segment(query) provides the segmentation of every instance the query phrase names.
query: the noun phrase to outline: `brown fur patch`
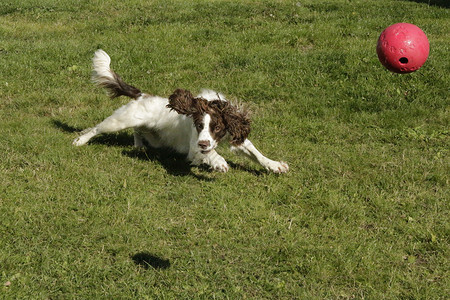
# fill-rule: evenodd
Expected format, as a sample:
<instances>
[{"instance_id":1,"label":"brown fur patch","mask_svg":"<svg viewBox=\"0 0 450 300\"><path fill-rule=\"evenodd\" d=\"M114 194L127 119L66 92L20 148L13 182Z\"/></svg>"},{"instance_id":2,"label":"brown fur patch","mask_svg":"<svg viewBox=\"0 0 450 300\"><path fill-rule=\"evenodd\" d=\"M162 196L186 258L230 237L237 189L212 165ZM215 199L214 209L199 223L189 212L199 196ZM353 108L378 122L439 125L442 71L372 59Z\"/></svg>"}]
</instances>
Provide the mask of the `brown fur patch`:
<instances>
[{"instance_id":1,"label":"brown fur patch","mask_svg":"<svg viewBox=\"0 0 450 300\"><path fill-rule=\"evenodd\" d=\"M197 113L202 113L206 112L208 105L207 103L208 101L202 98L194 98L192 94L189 90L181 89L177 89L169 98L169 104L166 106L169 108L176 111L177 113L186 115L191 116Z\"/></svg>"},{"instance_id":2,"label":"brown fur patch","mask_svg":"<svg viewBox=\"0 0 450 300\"><path fill-rule=\"evenodd\" d=\"M169 104L166 106L180 114L192 115L192 114L196 112L194 111L195 107L193 105L194 98L192 94L189 90L180 89L176 89L173 94L169 96Z\"/></svg>"},{"instance_id":3,"label":"brown fur patch","mask_svg":"<svg viewBox=\"0 0 450 300\"><path fill-rule=\"evenodd\" d=\"M230 104L228 104L224 109L222 113L226 124L227 130L231 135L232 139L230 143L237 146L243 143L248 136L251 130L251 122L248 116L248 112L238 110L237 107Z\"/></svg>"},{"instance_id":4,"label":"brown fur patch","mask_svg":"<svg viewBox=\"0 0 450 300\"><path fill-rule=\"evenodd\" d=\"M136 99L140 97L142 94L140 90L139 89L124 82L120 76L116 73L112 71L111 72L114 77L114 81L112 81L108 78L105 79L107 80L100 80L100 86L106 88L108 92L108 94L111 98L115 98L123 95L132 98Z\"/></svg>"},{"instance_id":5,"label":"brown fur patch","mask_svg":"<svg viewBox=\"0 0 450 300\"><path fill-rule=\"evenodd\" d=\"M203 117L204 113L208 113L211 116L210 131L213 137L217 140L219 140L223 138L228 131L232 137L231 144L236 145L242 144L248 136L250 132L250 119L247 112L239 109L227 101L219 100L208 101L202 98L194 98L190 91L182 89L177 89L169 98L169 103L167 107L174 110L180 114L184 114L193 117L193 120L198 132L203 129Z\"/></svg>"}]
</instances>

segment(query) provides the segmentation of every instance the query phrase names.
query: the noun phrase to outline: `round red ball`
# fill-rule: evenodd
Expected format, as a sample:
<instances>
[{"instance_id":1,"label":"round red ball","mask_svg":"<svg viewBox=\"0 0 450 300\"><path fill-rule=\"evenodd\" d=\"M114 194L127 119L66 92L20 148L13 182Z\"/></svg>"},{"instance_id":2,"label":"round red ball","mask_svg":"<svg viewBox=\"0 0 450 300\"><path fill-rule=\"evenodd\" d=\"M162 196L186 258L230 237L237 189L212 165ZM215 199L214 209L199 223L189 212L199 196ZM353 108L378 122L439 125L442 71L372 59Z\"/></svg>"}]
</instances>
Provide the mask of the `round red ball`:
<instances>
[{"instance_id":1,"label":"round red ball","mask_svg":"<svg viewBox=\"0 0 450 300\"><path fill-rule=\"evenodd\" d=\"M378 40L376 49L380 62L390 71L398 73L409 73L418 70L427 60L429 53L429 43L425 34L420 28L413 24L407 23L397 23L386 28L381 34Z\"/></svg>"}]
</instances>

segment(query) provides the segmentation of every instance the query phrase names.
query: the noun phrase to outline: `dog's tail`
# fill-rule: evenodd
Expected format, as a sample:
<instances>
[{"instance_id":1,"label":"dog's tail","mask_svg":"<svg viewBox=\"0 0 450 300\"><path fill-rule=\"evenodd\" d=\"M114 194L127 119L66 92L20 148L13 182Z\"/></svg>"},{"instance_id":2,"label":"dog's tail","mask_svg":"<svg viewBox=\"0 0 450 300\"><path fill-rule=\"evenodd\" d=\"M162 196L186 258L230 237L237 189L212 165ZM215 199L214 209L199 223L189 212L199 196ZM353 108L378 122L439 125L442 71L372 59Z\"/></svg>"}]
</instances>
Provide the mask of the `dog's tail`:
<instances>
[{"instance_id":1,"label":"dog's tail","mask_svg":"<svg viewBox=\"0 0 450 300\"><path fill-rule=\"evenodd\" d=\"M110 69L111 60L108 54L100 49L95 52L93 60L93 69L92 80L98 85L105 88L111 98L115 98L123 95L135 99L139 98L142 94L140 90L126 83L122 80L120 76Z\"/></svg>"}]
</instances>

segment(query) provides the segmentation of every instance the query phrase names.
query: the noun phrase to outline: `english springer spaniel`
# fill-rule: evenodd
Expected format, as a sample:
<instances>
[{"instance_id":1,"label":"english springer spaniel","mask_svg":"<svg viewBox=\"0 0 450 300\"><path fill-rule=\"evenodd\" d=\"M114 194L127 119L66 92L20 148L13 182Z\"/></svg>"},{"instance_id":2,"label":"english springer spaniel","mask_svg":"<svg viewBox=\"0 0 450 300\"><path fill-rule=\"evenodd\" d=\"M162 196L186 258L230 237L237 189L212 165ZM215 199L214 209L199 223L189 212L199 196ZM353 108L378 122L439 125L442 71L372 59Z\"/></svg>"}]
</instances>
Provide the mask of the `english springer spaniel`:
<instances>
[{"instance_id":1,"label":"english springer spaniel","mask_svg":"<svg viewBox=\"0 0 450 300\"><path fill-rule=\"evenodd\" d=\"M102 50L96 50L93 60L93 81L108 91L110 97L114 98L123 95L135 99L118 109L110 116L94 127L84 131L82 135L73 141L73 145L80 146L86 144L90 139L98 134L116 132L123 129L134 128L134 143L136 147L143 147L143 139L152 147L156 148L167 147L186 155L188 160L194 165L206 164L216 171L226 172L230 169L224 158L217 153L215 149L221 140L230 140L232 151L246 156L261 164L266 170L278 173L286 173L290 167L284 162L273 161L261 154L247 138L250 132L250 120L246 111L228 102L223 95L211 90L204 90L195 98L188 90L177 89L168 99L143 93L138 89L124 82L119 75L110 69L111 60L107 53Z\"/></svg>"}]
</instances>

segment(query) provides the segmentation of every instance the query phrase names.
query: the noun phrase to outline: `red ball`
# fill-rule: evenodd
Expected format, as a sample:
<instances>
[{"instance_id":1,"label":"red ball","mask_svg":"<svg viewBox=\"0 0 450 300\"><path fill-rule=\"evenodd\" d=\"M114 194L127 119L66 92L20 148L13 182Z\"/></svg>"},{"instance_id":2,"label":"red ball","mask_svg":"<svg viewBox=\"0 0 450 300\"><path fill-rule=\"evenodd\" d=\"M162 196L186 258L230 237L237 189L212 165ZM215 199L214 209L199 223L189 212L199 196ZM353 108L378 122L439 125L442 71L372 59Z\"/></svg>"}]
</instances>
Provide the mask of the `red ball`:
<instances>
[{"instance_id":1,"label":"red ball","mask_svg":"<svg viewBox=\"0 0 450 300\"><path fill-rule=\"evenodd\" d=\"M377 47L377 52L380 62L390 71L398 73L409 73L418 70L427 60L429 53L429 42L424 32L420 28L415 25L407 23L397 23L386 28L381 34L378 40Z\"/></svg>"}]
</instances>

